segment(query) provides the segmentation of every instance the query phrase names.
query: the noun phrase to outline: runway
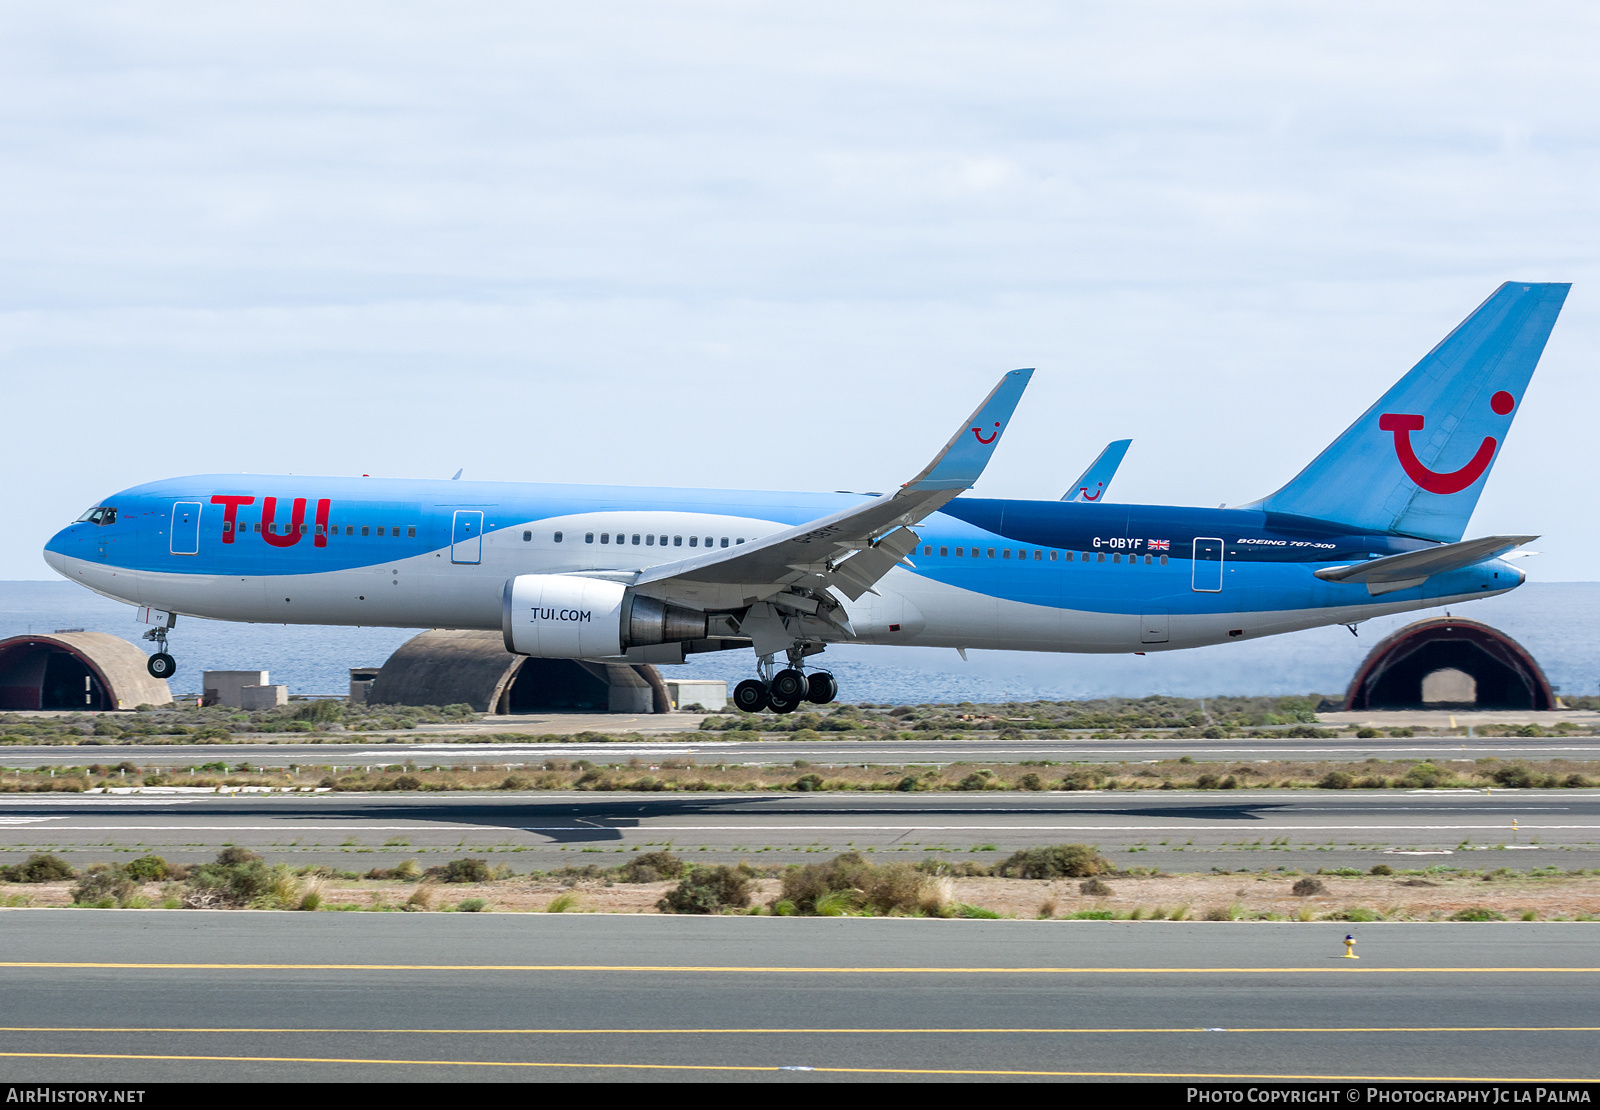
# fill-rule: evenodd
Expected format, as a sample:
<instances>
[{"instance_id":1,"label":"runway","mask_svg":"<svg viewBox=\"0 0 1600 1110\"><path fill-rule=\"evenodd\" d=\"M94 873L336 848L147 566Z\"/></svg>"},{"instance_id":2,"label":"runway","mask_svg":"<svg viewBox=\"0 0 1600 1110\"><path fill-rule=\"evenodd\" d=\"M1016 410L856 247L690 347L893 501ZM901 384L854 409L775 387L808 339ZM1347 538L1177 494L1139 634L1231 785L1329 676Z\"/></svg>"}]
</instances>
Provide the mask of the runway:
<instances>
[{"instance_id":1,"label":"runway","mask_svg":"<svg viewBox=\"0 0 1600 1110\"><path fill-rule=\"evenodd\" d=\"M239 795L0 795L0 863L34 851L60 852L79 866L148 851L181 863L207 859L226 844L244 844L277 861L363 871L414 857L494 854L520 872L607 861L604 854L660 845L707 860L782 862L853 849L917 859L938 855L994 861L1022 847L1067 842L1093 843L1121 867L1155 867L1171 872L1246 869L1396 866L1600 868L1600 790L1292 791L1243 790L1187 792L717 794L713 793L570 793Z\"/></svg>"},{"instance_id":2,"label":"runway","mask_svg":"<svg viewBox=\"0 0 1600 1110\"><path fill-rule=\"evenodd\" d=\"M702 734L691 732L649 741L518 743L449 743L423 738L404 743L293 742L208 744L10 745L0 748L0 768L26 768L131 762L140 766L189 767L219 761L269 767L300 766L350 767L415 762L425 765L518 765L584 759L599 763L668 759L732 765L768 766L800 759L822 764L925 765L977 762L1149 762L1189 757L1197 761L1311 760L1334 761L1453 759L1600 760L1600 736L1544 737L1324 738L1097 740L1087 738L1047 739L786 740L702 740Z\"/></svg>"},{"instance_id":3,"label":"runway","mask_svg":"<svg viewBox=\"0 0 1600 1110\"><path fill-rule=\"evenodd\" d=\"M1260 924L267 913L179 911L0 911L7 938L0 1008L7 1076L13 1082L580 1080L768 1081L1117 1078L1594 1079L1600 927L1592 924L1358 925L1360 961L1340 960L1345 924Z\"/></svg>"}]
</instances>

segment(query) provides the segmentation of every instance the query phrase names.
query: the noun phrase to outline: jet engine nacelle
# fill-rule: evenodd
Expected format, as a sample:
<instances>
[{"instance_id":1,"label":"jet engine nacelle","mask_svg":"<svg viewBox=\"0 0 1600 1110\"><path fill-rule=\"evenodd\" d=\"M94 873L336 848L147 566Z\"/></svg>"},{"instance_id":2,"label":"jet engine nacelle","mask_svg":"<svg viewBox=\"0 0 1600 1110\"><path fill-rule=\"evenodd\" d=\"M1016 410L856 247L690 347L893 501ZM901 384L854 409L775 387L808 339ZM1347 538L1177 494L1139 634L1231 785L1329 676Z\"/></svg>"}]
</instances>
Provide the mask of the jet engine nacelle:
<instances>
[{"instance_id":1,"label":"jet engine nacelle","mask_svg":"<svg viewBox=\"0 0 1600 1110\"><path fill-rule=\"evenodd\" d=\"M507 580L503 594L503 636L508 652L542 658L598 658L620 655L629 647L677 642L707 637L707 617L703 613L637 595L619 583L571 575L529 574Z\"/></svg>"}]
</instances>

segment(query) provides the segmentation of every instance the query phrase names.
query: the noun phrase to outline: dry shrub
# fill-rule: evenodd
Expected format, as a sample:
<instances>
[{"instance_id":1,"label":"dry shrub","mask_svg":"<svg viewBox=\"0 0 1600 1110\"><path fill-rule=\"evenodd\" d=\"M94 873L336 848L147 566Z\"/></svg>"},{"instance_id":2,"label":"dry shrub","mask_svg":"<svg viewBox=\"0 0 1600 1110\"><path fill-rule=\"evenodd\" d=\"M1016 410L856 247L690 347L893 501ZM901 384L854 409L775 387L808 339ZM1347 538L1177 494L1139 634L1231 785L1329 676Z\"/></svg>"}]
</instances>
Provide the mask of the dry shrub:
<instances>
[{"instance_id":1,"label":"dry shrub","mask_svg":"<svg viewBox=\"0 0 1600 1110\"><path fill-rule=\"evenodd\" d=\"M911 914L918 911L926 878L905 863L893 863L882 867L870 867L864 876L865 886L861 888L864 907L882 916L897 913Z\"/></svg>"},{"instance_id":2,"label":"dry shrub","mask_svg":"<svg viewBox=\"0 0 1600 1110\"><path fill-rule=\"evenodd\" d=\"M856 852L842 854L830 861L786 868L781 880L781 889L776 901L787 901L793 904L796 912L803 914L814 913L818 901L832 893L842 891L865 891L873 865Z\"/></svg>"},{"instance_id":3,"label":"dry shrub","mask_svg":"<svg viewBox=\"0 0 1600 1110\"><path fill-rule=\"evenodd\" d=\"M0 880L17 883L45 883L72 879L76 877L76 872L70 865L55 855L34 853L24 863L0 867Z\"/></svg>"},{"instance_id":4,"label":"dry shrub","mask_svg":"<svg viewBox=\"0 0 1600 1110\"><path fill-rule=\"evenodd\" d=\"M648 883L681 878L690 866L667 851L657 851L642 854L633 858L616 870L617 881L628 883Z\"/></svg>"},{"instance_id":5,"label":"dry shrub","mask_svg":"<svg viewBox=\"0 0 1600 1110\"><path fill-rule=\"evenodd\" d=\"M1326 887L1320 880L1308 876L1295 881L1291 889L1292 894L1299 897L1308 897L1320 894L1326 893Z\"/></svg>"},{"instance_id":6,"label":"dry shrub","mask_svg":"<svg viewBox=\"0 0 1600 1110\"><path fill-rule=\"evenodd\" d=\"M1090 896L1101 897L1109 896L1114 892L1108 884L1096 877L1091 878L1079 884L1079 890L1081 894Z\"/></svg>"},{"instance_id":7,"label":"dry shrub","mask_svg":"<svg viewBox=\"0 0 1600 1110\"><path fill-rule=\"evenodd\" d=\"M950 916L955 904L953 880L946 876L924 877L920 891L917 909L927 916L945 917Z\"/></svg>"},{"instance_id":8,"label":"dry shrub","mask_svg":"<svg viewBox=\"0 0 1600 1110\"><path fill-rule=\"evenodd\" d=\"M1112 870L1111 864L1092 847L1084 844L1064 844L1055 846L1025 849L1015 853L995 868L995 873L1002 876L1032 879L1087 878Z\"/></svg>"},{"instance_id":9,"label":"dry shrub","mask_svg":"<svg viewBox=\"0 0 1600 1110\"><path fill-rule=\"evenodd\" d=\"M428 868L423 874L428 878L447 883L472 883L487 882L493 878L485 859L468 857L450 861L446 864Z\"/></svg>"},{"instance_id":10,"label":"dry shrub","mask_svg":"<svg viewBox=\"0 0 1600 1110\"><path fill-rule=\"evenodd\" d=\"M691 913L708 914L719 913L729 909L741 909L749 906L756 873L743 864L736 868L721 865L693 870L670 892L656 904L663 913Z\"/></svg>"},{"instance_id":11,"label":"dry shrub","mask_svg":"<svg viewBox=\"0 0 1600 1110\"><path fill-rule=\"evenodd\" d=\"M74 904L104 907L123 905L137 892L138 886L127 874L124 868L114 865L93 865L73 889Z\"/></svg>"}]
</instances>

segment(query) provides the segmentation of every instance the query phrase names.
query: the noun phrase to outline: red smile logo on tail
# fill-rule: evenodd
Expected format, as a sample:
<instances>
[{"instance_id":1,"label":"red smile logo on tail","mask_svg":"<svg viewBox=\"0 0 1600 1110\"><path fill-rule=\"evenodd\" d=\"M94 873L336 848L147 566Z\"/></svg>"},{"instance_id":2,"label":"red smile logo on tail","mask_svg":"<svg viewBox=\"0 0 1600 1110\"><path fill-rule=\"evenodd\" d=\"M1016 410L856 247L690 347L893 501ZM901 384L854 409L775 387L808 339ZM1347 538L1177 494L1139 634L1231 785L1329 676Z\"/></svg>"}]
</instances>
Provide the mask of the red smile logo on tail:
<instances>
[{"instance_id":1,"label":"red smile logo on tail","mask_svg":"<svg viewBox=\"0 0 1600 1110\"><path fill-rule=\"evenodd\" d=\"M997 437L1001 426L999 422L994 423L995 431L990 434L988 438L984 438L979 427L972 427L971 430L979 442L985 445L992 444Z\"/></svg>"},{"instance_id":2,"label":"red smile logo on tail","mask_svg":"<svg viewBox=\"0 0 1600 1110\"><path fill-rule=\"evenodd\" d=\"M1442 473L1431 470L1419 460L1411 443L1410 432L1424 429L1424 417L1420 415L1387 413L1380 416L1379 425L1381 430L1392 432L1397 456L1407 476L1422 489L1435 494L1448 495L1465 489L1481 477L1493 459L1497 446L1496 438L1485 436L1477 451L1465 466L1453 472ZM1506 415L1513 409L1515 401L1510 393L1500 390L1491 397L1490 406L1496 414Z\"/></svg>"}]
</instances>

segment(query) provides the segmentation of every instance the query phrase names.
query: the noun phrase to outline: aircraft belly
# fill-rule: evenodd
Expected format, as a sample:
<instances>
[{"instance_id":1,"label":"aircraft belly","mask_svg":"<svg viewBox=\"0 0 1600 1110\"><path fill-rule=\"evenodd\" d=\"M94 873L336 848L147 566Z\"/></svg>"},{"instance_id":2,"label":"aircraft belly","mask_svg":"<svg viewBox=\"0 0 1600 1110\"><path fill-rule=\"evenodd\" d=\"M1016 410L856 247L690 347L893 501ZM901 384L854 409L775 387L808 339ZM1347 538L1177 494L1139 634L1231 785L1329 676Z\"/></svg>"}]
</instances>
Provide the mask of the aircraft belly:
<instances>
[{"instance_id":1,"label":"aircraft belly","mask_svg":"<svg viewBox=\"0 0 1600 1110\"><path fill-rule=\"evenodd\" d=\"M1082 653L1156 652L1207 646L1331 625L1355 623L1376 617L1493 596L1508 590L1463 592L1450 596L1345 604L1199 612L1183 612L1185 606L1197 603L1192 596L1175 594L1128 600L1128 612L1109 612L1034 604L991 597L897 569L879 586L880 592L901 594L926 618L922 632L908 638L877 634L861 637L861 642L930 646ZM1168 613L1168 641L1160 643L1141 643L1142 616L1152 611ZM1257 604L1307 596L1304 592L1281 589L1239 592ZM1207 604L1227 599L1205 594Z\"/></svg>"}]
</instances>

